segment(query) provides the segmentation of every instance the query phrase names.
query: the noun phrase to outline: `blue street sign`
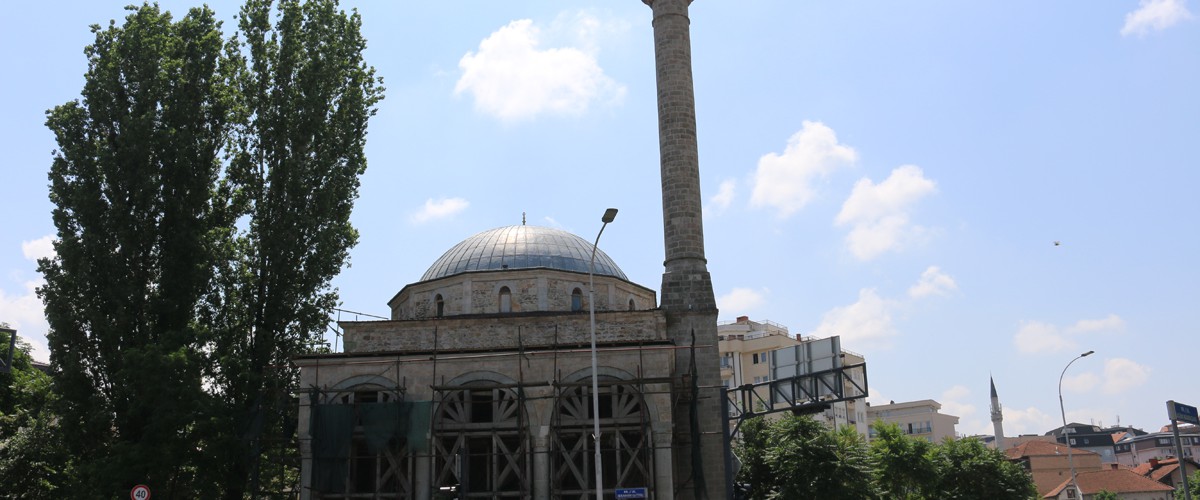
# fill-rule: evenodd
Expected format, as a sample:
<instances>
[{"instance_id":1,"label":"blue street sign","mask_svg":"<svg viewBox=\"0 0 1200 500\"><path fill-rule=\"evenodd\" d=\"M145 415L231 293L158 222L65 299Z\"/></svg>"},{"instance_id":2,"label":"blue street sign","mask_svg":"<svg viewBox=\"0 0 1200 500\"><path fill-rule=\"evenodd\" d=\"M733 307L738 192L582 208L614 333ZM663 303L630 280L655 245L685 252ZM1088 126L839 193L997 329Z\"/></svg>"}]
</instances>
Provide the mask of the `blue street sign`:
<instances>
[{"instance_id":1,"label":"blue street sign","mask_svg":"<svg viewBox=\"0 0 1200 500\"><path fill-rule=\"evenodd\" d=\"M1196 407L1183 404L1178 402L1170 401L1168 407L1169 413L1169 417L1173 420L1200 425L1200 416Z\"/></svg>"},{"instance_id":2,"label":"blue street sign","mask_svg":"<svg viewBox=\"0 0 1200 500\"><path fill-rule=\"evenodd\" d=\"M638 488L631 488L615 489L615 498L619 500L626 499L643 499L647 498L647 489L643 487Z\"/></svg>"}]
</instances>

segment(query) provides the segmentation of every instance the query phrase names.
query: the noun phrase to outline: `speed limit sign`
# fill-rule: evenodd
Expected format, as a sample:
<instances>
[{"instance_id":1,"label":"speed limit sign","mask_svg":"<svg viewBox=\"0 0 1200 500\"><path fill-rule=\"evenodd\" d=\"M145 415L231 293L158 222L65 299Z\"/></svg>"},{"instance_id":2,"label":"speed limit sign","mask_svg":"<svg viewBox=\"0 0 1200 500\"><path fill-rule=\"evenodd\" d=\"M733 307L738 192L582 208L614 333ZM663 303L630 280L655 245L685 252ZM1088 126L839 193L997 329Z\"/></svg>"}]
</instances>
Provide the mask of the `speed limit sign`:
<instances>
[{"instance_id":1,"label":"speed limit sign","mask_svg":"<svg viewBox=\"0 0 1200 500\"><path fill-rule=\"evenodd\" d=\"M150 488L145 485L138 485L131 489L130 496L132 500L149 500L151 496Z\"/></svg>"}]
</instances>

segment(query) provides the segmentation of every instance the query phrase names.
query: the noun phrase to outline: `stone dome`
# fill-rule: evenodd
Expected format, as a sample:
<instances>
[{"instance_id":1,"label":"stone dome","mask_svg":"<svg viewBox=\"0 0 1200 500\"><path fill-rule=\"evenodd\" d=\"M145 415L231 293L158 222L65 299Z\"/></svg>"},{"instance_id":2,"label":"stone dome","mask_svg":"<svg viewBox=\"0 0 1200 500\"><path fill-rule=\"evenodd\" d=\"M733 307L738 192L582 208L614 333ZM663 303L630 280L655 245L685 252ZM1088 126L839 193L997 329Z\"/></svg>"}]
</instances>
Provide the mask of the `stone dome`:
<instances>
[{"instance_id":1,"label":"stone dome","mask_svg":"<svg viewBox=\"0 0 1200 500\"><path fill-rule=\"evenodd\" d=\"M529 269L539 268L588 273L593 243L566 231L538 226L516 225L487 230L465 239L444 253L422 276L421 282L474 271ZM610 257L601 250L596 249L594 275L608 275L628 281L626 276Z\"/></svg>"}]
</instances>

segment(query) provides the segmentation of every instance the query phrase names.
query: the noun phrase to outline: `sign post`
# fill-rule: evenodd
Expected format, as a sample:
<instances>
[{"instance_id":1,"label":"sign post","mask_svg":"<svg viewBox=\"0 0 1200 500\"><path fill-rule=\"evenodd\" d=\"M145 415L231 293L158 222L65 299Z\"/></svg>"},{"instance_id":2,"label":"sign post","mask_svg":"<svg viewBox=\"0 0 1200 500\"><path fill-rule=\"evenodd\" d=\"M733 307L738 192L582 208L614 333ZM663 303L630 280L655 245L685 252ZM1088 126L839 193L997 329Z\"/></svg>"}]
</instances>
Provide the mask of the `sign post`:
<instances>
[{"instance_id":1,"label":"sign post","mask_svg":"<svg viewBox=\"0 0 1200 500\"><path fill-rule=\"evenodd\" d=\"M647 488L643 487L639 487L637 488L619 488L615 490L615 496L617 500L634 499L647 499Z\"/></svg>"},{"instance_id":2,"label":"sign post","mask_svg":"<svg viewBox=\"0 0 1200 500\"><path fill-rule=\"evenodd\" d=\"M1175 443L1176 453L1179 463L1179 471L1186 500L1191 500L1190 490L1188 485L1181 439L1179 434L1177 422L1182 421L1200 426L1200 416L1196 407L1187 405L1170 400L1166 403L1171 424L1173 437Z\"/></svg>"},{"instance_id":3,"label":"sign post","mask_svg":"<svg viewBox=\"0 0 1200 500\"><path fill-rule=\"evenodd\" d=\"M130 494L131 500L149 500L151 497L150 487L140 484L132 488Z\"/></svg>"}]
</instances>

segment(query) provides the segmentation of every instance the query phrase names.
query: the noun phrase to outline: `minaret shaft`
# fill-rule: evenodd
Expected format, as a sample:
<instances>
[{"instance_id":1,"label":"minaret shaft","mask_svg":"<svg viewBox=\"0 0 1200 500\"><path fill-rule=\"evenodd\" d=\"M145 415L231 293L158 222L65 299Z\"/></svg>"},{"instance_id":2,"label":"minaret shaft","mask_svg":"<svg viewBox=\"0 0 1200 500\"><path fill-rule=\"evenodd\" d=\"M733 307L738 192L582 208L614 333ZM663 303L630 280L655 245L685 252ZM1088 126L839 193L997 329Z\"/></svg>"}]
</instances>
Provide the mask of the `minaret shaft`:
<instances>
[{"instance_id":1,"label":"minaret shaft","mask_svg":"<svg viewBox=\"0 0 1200 500\"><path fill-rule=\"evenodd\" d=\"M1002 409L995 386L994 381L990 379L991 391L991 419L994 429L996 449L1001 451L1005 450L1004 433L1002 423L1003 418Z\"/></svg>"},{"instance_id":2,"label":"minaret shaft","mask_svg":"<svg viewBox=\"0 0 1200 500\"><path fill-rule=\"evenodd\" d=\"M671 444L675 499L717 499L726 497L719 359L716 329L717 311L710 275L707 269L704 248L696 121L690 46L689 0L642 0L652 8L657 87L665 258L660 307L665 311L667 334L676 346L693 348L676 350L673 372L675 402L672 408Z\"/></svg>"}]
</instances>

